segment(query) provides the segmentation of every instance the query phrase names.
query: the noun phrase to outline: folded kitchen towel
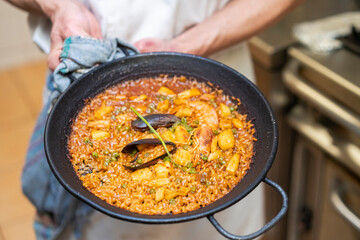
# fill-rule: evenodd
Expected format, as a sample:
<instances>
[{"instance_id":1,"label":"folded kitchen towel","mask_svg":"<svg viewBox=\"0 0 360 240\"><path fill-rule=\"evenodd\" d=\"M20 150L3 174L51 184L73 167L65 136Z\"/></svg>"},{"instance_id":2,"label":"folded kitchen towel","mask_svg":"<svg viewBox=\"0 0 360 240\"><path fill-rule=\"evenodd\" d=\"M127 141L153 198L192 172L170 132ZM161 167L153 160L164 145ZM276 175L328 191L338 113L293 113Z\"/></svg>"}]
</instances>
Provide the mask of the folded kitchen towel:
<instances>
[{"instance_id":1,"label":"folded kitchen towel","mask_svg":"<svg viewBox=\"0 0 360 240\"><path fill-rule=\"evenodd\" d=\"M74 75L75 79L100 64L137 53L136 48L117 39L107 39L101 40L85 37L73 36L65 40L63 50L60 57L61 62L52 74L48 76L46 86L48 94L41 113L39 116L30 141L26 158L21 177L23 192L37 209L37 219L35 220L34 227L37 239L56 239L68 227L73 227L76 238L80 238L82 227L93 209L84 203L78 200L65 190L52 173L47 162L44 150L44 129L47 117L52 105L63 91L70 86L72 81L69 77L69 73Z\"/></svg>"},{"instance_id":2,"label":"folded kitchen towel","mask_svg":"<svg viewBox=\"0 0 360 240\"><path fill-rule=\"evenodd\" d=\"M351 32L351 27L353 26L358 29L360 28L360 11L352 12L343 13L336 15L313 21L300 23L294 26L293 33L296 39L297 39L311 50L316 53L325 54L331 53L333 51L342 47L342 42L336 38L347 35Z\"/></svg>"}]
</instances>

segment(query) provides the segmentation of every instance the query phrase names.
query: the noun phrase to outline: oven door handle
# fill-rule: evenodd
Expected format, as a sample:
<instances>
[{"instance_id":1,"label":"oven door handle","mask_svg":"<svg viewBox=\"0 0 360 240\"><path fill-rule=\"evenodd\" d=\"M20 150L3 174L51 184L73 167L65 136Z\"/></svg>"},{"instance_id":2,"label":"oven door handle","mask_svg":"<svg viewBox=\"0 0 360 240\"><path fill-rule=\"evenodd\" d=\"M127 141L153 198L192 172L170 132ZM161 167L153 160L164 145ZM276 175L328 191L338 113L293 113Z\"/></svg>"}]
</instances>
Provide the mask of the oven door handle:
<instances>
[{"instance_id":1,"label":"oven door handle","mask_svg":"<svg viewBox=\"0 0 360 240\"><path fill-rule=\"evenodd\" d=\"M339 214L348 222L358 231L360 232L360 218L354 213L351 210L342 199L341 196L341 191L344 189L338 184L333 184L333 186L330 192L330 201Z\"/></svg>"},{"instance_id":2,"label":"oven door handle","mask_svg":"<svg viewBox=\"0 0 360 240\"><path fill-rule=\"evenodd\" d=\"M300 63L292 59L286 67L283 74L284 83L290 91L294 93L322 112L330 118L342 125L346 127L359 135L360 135L360 116L354 113L343 106L335 102L317 90L309 84L307 82L299 73Z\"/></svg>"}]
</instances>

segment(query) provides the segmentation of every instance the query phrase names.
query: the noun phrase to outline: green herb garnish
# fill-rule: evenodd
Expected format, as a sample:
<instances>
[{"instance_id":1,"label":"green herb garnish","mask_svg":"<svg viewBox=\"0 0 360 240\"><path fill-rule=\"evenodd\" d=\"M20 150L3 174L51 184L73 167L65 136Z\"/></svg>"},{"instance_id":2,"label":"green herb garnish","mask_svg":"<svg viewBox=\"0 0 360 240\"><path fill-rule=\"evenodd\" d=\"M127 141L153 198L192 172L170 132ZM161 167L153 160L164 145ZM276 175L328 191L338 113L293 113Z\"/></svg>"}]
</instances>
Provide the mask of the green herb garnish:
<instances>
[{"instance_id":1,"label":"green herb garnish","mask_svg":"<svg viewBox=\"0 0 360 240\"><path fill-rule=\"evenodd\" d=\"M147 121L145 118L132 107L130 105L130 109L146 124L149 127L150 131L151 132L159 139L167 154L169 158L171 163L176 167L180 168L184 171L191 173L198 173L196 172L191 172L187 169L179 165L174 161L173 160L169 151L163 139L162 138L156 131Z\"/></svg>"}]
</instances>

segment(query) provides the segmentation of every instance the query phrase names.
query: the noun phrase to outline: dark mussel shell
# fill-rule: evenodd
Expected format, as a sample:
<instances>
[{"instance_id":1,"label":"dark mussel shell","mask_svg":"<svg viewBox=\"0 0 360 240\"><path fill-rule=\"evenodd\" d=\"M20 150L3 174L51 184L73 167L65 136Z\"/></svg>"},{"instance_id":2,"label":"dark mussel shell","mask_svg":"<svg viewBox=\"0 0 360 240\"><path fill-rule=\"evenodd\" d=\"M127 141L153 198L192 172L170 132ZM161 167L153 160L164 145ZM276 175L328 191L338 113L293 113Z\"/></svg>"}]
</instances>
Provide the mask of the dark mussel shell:
<instances>
[{"instance_id":1,"label":"dark mussel shell","mask_svg":"<svg viewBox=\"0 0 360 240\"><path fill-rule=\"evenodd\" d=\"M154 158L140 164L138 163L137 162L140 152L136 154L134 159L129 163L123 164L123 166L131 170L135 170L147 167L156 164L159 159L166 156L167 154L164 149L164 154L159 155ZM122 153L130 153L134 150L137 150L137 146L140 145L162 145L161 141L159 139L155 138L150 138L148 139L143 139L132 142L128 144L122 149ZM176 144L170 141L164 141L164 142L168 147L169 145L169 152L173 152L176 148Z\"/></svg>"},{"instance_id":2,"label":"dark mussel shell","mask_svg":"<svg viewBox=\"0 0 360 240\"><path fill-rule=\"evenodd\" d=\"M175 122L180 121L180 118L176 117L175 115L169 114L152 114L150 115L144 116L145 120L155 129L161 127L168 127L172 126ZM146 123L139 118L131 122L131 126L135 129L140 131L144 131L149 130L148 126L145 124Z\"/></svg>"}]
</instances>

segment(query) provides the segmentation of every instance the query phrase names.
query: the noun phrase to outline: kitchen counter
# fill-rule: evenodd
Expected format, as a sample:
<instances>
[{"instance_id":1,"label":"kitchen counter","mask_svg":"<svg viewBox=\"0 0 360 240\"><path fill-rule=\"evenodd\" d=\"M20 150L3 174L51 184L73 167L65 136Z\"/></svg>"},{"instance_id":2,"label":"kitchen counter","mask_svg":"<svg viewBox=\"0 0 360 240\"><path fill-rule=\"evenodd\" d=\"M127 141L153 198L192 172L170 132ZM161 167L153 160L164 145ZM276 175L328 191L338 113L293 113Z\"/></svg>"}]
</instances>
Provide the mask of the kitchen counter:
<instances>
[{"instance_id":1,"label":"kitchen counter","mask_svg":"<svg viewBox=\"0 0 360 240\"><path fill-rule=\"evenodd\" d=\"M308 0L296 8L279 22L272 27L252 38L249 42L249 44L254 60L261 64L267 68L277 68L283 66L286 60L286 51L289 46L293 46L297 44L296 40L292 35L292 27L297 23L319 19L332 15L344 12L352 11L360 9L360 1L356 0L344 0L340 1L336 0Z\"/></svg>"}]
</instances>

